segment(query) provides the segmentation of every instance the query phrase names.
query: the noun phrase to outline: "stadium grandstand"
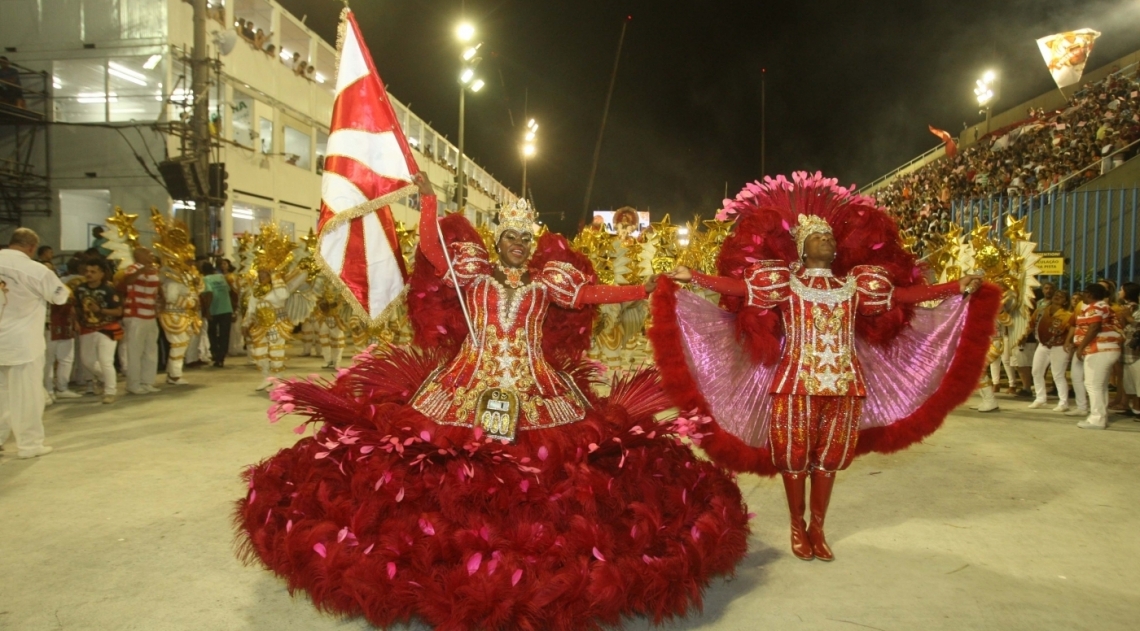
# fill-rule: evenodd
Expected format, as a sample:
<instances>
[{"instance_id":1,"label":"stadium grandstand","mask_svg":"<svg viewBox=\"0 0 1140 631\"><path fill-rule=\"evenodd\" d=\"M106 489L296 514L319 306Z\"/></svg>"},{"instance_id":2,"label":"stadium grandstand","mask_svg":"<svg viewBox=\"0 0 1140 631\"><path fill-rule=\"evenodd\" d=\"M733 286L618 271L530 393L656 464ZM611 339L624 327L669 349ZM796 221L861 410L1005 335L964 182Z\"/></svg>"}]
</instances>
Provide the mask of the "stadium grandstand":
<instances>
[{"instance_id":1,"label":"stadium grandstand","mask_svg":"<svg viewBox=\"0 0 1140 631\"><path fill-rule=\"evenodd\" d=\"M956 143L956 151L941 145L864 187L861 192L872 195L893 212L903 233L915 239L915 251L925 255L931 245L955 223L968 231L979 222L990 223L1000 235L1006 216L1025 217L1040 251L1060 251L1068 262L1062 284L1076 287L1092 278L1110 277L1119 282L1135 278L1138 244L1136 236L1137 206L1140 201L1140 160L1135 160L1140 148L1140 50L1086 75L1079 87L1070 89L1066 96L1056 89L994 116L987 134L984 124L966 129Z\"/></svg>"}]
</instances>

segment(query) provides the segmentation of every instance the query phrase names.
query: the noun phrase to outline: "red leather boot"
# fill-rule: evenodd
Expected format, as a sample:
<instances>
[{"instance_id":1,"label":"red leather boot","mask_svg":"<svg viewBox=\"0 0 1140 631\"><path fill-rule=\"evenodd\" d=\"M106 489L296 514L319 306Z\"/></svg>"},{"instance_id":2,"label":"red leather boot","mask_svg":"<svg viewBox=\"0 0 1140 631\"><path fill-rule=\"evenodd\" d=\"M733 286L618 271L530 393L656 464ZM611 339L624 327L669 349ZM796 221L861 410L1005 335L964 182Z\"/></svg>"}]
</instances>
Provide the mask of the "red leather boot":
<instances>
[{"instance_id":1,"label":"red leather boot","mask_svg":"<svg viewBox=\"0 0 1140 631\"><path fill-rule=\"evenodd\" d=\"M807 530L807 536L811 545L811 550L815 557L824 561L832 561L834 556L825 538L823 526L833 487L835 473L818 470L811 470L811 493L810 498L811 520Z\"/></svg>"},{"instance_id":2,"label":"red leather boot","mask_svg":"<svg viewBox=\"0 0 1140 631\"><path fill-rule=\"evenodd\" d=\"M814 558L811 544L808 538L804 516L805 504L806 500L805 495L807 472L795 473L784 472L782 474L791 520L791 548L795 556L803 560L810 560Z\"/></svg>"}]
</instances>

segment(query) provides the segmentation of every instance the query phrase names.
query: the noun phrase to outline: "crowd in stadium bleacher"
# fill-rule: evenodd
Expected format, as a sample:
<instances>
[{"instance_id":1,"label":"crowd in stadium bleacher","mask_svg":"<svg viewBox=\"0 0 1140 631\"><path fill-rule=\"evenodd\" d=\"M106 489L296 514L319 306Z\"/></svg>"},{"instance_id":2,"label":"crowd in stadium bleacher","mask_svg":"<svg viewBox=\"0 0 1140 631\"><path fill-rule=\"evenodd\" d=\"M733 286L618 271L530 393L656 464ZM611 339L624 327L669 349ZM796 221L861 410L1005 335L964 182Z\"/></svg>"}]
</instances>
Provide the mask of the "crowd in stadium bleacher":
<instances>
[{"instance_id":1,"label":"crowd in stadium bleacher","mask_svg":"<svg viewBox=\"0 0 1140 631\"><path fill-rule=\"evenodd\" d=\"M903 233L916 237L918 251L924 251L928 239L950 228L952 201L995 196L1030 196L1053 191L1069 191L1121 164L1136 153L1140 138L1140 68L1134 65L1109 75L1101 81L1088 84L1070 96L1068 107L1056 111L1030 110L1028 117L1012 125L993 131L952 156L948 155L900 177L874 194L895 216Z\"/></svg>"}]
</instances>

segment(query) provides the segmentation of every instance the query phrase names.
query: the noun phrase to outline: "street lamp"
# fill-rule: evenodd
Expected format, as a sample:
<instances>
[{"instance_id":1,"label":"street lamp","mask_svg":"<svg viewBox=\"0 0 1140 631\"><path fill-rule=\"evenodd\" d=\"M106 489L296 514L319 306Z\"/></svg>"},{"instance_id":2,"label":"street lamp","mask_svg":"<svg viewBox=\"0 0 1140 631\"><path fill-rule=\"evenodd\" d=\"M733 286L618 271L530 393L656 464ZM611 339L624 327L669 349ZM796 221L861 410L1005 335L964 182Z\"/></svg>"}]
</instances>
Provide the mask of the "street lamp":
<instances>
[{"instance_id":1,"label":"street lamp","mask_svg":"<svg viewBox=\"0 0 1140 631\"><path fill-rule=\"evenodd\" d=\"M538 125L534 119L530 119L527 124L522 147L523 175L522 173L522 195L524 199L527 198L527 169L528 159L536 154L536 149L535 142Z\"/></svg>"},{"instance_id":2,"label":"street lamp","mask_svg":"<svg viewBox=\"0 0 1140 631\"><path fill-rule=\"evenodd\" d=\"M991 70L987 70L980 79L977 79L974 91L978 103L983 109L979 113L985 112L986 118L986 134L990 133L991 115L992 105L996 98L997 82L997 77L995 72Z\"/></svg>"},{"instance_id":3,"label":"street lamp","mask_svg":"<svg viewBox=\"0 0 1140 631\"><path fill-rule=\"evenodd\" d=\"M479 43L465 48L460 56L463 67L459 76L460 93L459 108L459 141L457 165L457 203L459 209L463 209L465 205L465 174L464 170L465 152L465 96L468 90L474 93L478 92L485 86L485 82L475 74L475 69L481 60L478 56L478 52L483 43ZM469 43L476 35L474 26L466 22L457 25L456 32L458 40L462 43Z\"/></svg>"}]
</instances>

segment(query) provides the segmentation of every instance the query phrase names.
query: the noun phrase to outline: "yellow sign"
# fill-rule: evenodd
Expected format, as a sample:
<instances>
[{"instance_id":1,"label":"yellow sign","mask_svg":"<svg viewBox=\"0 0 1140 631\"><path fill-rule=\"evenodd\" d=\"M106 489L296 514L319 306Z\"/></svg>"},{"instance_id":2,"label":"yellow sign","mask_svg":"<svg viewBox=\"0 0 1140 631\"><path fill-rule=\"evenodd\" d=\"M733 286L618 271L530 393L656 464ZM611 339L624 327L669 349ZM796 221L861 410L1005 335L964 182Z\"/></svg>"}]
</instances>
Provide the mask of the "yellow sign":
<instances>
[{"instance_id":1,"label":"yellow sign","mask_svg":"<svg viewBox=\"0 0 1140 631\"><path fill-rule=\"evenodd\" d=\"M1037 261L1036 266L1040 270L1039 275L1046 276L1060 276L1064 274L1064 257L1062 252L1039 252L1041 258Z\"/></svg>"}]
</instances>

